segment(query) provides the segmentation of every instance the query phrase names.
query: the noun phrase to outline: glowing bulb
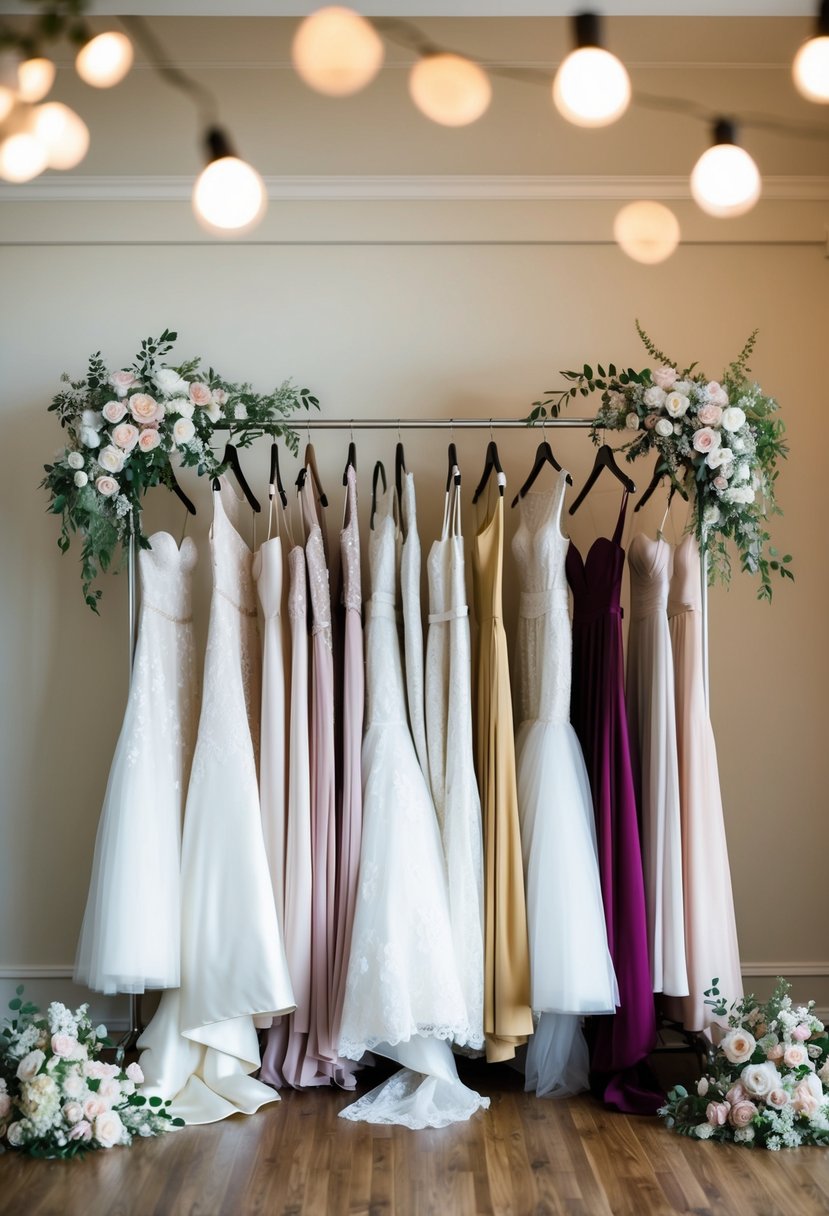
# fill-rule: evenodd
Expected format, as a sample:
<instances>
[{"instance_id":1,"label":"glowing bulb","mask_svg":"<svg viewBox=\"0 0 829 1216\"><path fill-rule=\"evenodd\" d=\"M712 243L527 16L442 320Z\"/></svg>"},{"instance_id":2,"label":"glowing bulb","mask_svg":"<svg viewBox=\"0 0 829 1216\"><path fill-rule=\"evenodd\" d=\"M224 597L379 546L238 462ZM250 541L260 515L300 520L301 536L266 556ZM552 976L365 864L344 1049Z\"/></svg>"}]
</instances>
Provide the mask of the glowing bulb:
<instances>
[{"instance_id":1,"label":"glowing bulb","mask_svg":"<svg viewBox=\"0 0 829 1216\"><path fill-rule=\"evenodd\" d=\"M108 88L118 84L128 73L133 63L134 53L132 44L127 36L117 31L108 31L93 38L82 47L75 60L75 67L80 77L88 84L97 88Z\"/></svg>"},{"instance_id":2,"label":"glowing bulb","mask_svg":"<svg viewBox=\"0 0 829 1216\"><path fill-rule=\"evenodd\" d=\"M56 71L54 63L45 57L27 59L18 65L18 95L21 100L28 103L34 103L39 101L48 94L54 82Z\"/></svg>"},{"instance_id":3,"label":"glowing bulb","mask_svg":"<svg viewBox=\"0 0 829 1216\"><path fill-rule=\"evenodd\" d=\"M623 115L630 103L631 89L628 74L623 64L611 53L599 47L585 46L572 51L558 68L553 87L553 97L557 110L570 122L583 127L597 127L611 124Z\"/></svg>"},{"instance_id":4,"label":"glowing bulb","mask_svg":"<svg viewBox=\"0 0 829 1216\"><path fill-rule=\"evenodd\" d=\"M15 94L12 89L0 84L0 122L3 122L11 112L16 102Z\"/></svg>"},{"instance_id":5,"label":"glowing bulb","mask_svg":"<svg viewBox=\"0 0 829 1216\"><path fill-rule=\"evenodd\" d=\"M449 53L426 55L413 66L409 82L410 93L416 106L431 120L446 126L462 126L476 121L485 111L491 102L492 90L488 76L477 64L461 56Z\"/></svg>"},{"instance_id":6,"label":"glowing bulb","mask_svg":"<svg viewBox=\"0 0 829 1216\"><path fill-rule=\"evenodd\" d=\"M383 42L370 23L351 9L339 6L330 6L318 10L304 19L296 31L292 47L292 56L295 69L305 83L317 91L330 96L345 96L355 93L370 83L379 71L384 57Z\"/></svg>"},{"instance_id":7,"label":"glowing bulb","mask_svg":"<svg viewBox=\"0 0 829 1216\"><path fill-rule=\"evenodd\" d=\"M656 264L665 260L673 254L680 240L680 227L676 216L669 208L658 202L642 200L625 205L616 215L613 228L614 238L624 252L634 260L646 264Z\"/></svg>"},{"instance_id":8,"label":"glowing bulb","mask_svg":"<svg viewBox=\"0 0 829 1216\"><path fill-rule=\"evenodd\" d=\"M761 177L755 162L747 152L736 144L736 133L734 124L726 120L719 120L714 127L714 145L699 158L691 174L690 185L692 196L703 211L715 217L729 217L744 214L755 205L761 195Z\"/></svg>"},{"instance_id":9,"label":"glowing bulb","mask_svg":"<svg viewBox=\"0 0 829 1216\"><path fill-rule=\"evenodd\" d=\"M59 170L72 169L82 161L88 150L90 139L88 128L79 116L63 103L52 102L38 106L34 112L33 134L45 149L48 167Z\"/></svg>"},{"instance_id":10,"label":"glowing bulb","mask_svg":"<svg viewBox=\"0 0 829 1216\"><path fill-rule=\"evenodd\" d=\"M15 184L28 181L40 174L47 166L46 150L33 134L26 132L20 132L7 136L0 144L0 177Z\"/></svg>"},{"instance_id":11,"label":"glowing bulb","mask_svg":"<svg viewBox=\"0 0 829 1216\"><path fill-rule=\"evenodd\" d=\"M816 103L829 104L829 34L821 34L804 43L797 52L793 64L793 78L798 91L808 100Z\"/></svg>"},{"instance_id":12,"label":"glowing bulb","mask_svg":"<svg viewBox=\"0 0 829 1216\"><path fill-rule=\"evenodd\" d=\"M264 184L260 176L253 167L232 154L226 138L219 132L208 133L208 146L219 154L212 159L196 180L192 198L194 210L199 221L208 229L222 235L248 230L260 220L266 208L266 198Z\"/></svg>"}]
</instances>

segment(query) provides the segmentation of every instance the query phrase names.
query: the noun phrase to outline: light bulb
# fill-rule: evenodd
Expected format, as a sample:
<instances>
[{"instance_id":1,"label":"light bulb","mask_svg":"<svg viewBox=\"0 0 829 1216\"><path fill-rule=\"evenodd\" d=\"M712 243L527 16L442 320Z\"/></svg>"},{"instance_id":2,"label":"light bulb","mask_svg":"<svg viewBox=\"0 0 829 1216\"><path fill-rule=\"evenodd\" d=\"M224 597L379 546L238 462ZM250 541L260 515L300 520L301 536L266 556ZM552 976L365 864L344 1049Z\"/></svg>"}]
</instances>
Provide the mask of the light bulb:
<instances>
[{"instance_id":1,"label":"light bulb","mask_svg":"<svg viewBox=\"0 0 829 1216\"><path fill-rule=\"evenodd\" d=\"M801 46L796 55L793 64L793 78L798 91L808 100L816 103L829 104L829 33L812 38Z\"/></svg>"},{"instance_id":2,"label":"light bulb","mask_svg":"<svg viewBox=\"0 0 829 1216\"><path fill-rule=\"evenodd\" d=\"M127 74L132 66L134 55L132 43L126 35L117 31L108 31L94 37L81 48L75 60L75 67L80 77L88 84L97 88L108 88L118 84Z\"/></svg>"},{"instance_id":3,"label":"light bulb","mask_svg":"<svg viewBox=\"0 0 829 1216\"><path fill-rule=\"evenodd\" d=\"M47 58L39 57L35 57L22 61L18 66L18 97L23 101L29 103L38 102L48 94L54 82L56 71L54 63Z\"/></svg>"},{"instance_id":4,"label":"light bulb","mask_svg":"<svg viewBox=\"0 0 829 1216\"><path fill-rule=\"evenodd\" d=\"M292 59L297 73L308 86L321 93L332 96L347 96L355 93L370 83L380 70L384 56L384 44L371 24L352 9L339 6L330 6L318 10L304 19L297 29L292 46Z\"/></svg>"},{"instance_id":5,"label":"light bulb","mask_svg":"<svg viewBox=\"0 0 829 1216\"><path fill-rule=\"evenodd\" d=\"M45 149L48 167L59 170L67 170L75 167L82 161L88 150L90 138L87 126L75 112L62 103L50 102L36 107L34 114L33 134Z\"/></svg>"},{"instance_id":6,"label":"light bulb","mask_svg":"<svg viewBox=\"0 0 829 1216\"><path fill-rule=\"evenodd\" d=\"M601 46L598 16L591 13L581 13L574 18L576 47L560 65L553 82L553 99L557 109L570 122L583 127L598 127L611 124L622 116L628 107L631 96L631 87L628 73L619 59Z\"/></svg>"},{"instance_id":7,"label":"light bulb","mask_svg":"<svg viewBox=\"0 0 829 1216\"><path fill-rule=\"evenodd\" d=\"M193 207L197 218L207 229L220 235L237 234L250 229L260 220L266 208L266 195L263 181L254 168L236 156L225 133L216 127L207 131L206 140L209 160L207 165L195 182L192 198Z\"/></svg>"},{"instance_id":8,"label":"light bulb","mask_svg":"<svg viewBox=\"0 0 829 1216\"><path fill-rule=\"evenodd\" d=\"M748 212L757 202L761 193L761 178L758 168L751 156L736 143L736 126L728 120L719 120L714 126L714 144L699 158L691 174L690 185L692 196L703 211L718 218L738 216Z\"/></svg>"},{"instance_id":9,"label":"light bulb","mask_svg":"<svg viewBox=\"0 0 829 1216\"><path fill-rule=\"evenodd\" d=\"M0 122L3 122L13 109L16 101L15 93L9 88L4 85L0 84Z\"/></svg>"},{"instance_id":10,"label":"light bulb","mask_svg":"<svg viewBox=\"0 0 829 1216\"><path fill-rule=\"evenodd\" d=\"M29 181L41 173L47 166L47 157L45 148L33 134L23 131L8 136L0 144L0 176L9 182L18 183Z\"/></svg>"},{"instance_id":11,"label":"light bulb","mask_svg":"<svg viewBox=\"0 0 829 1216\"><path fill-rule=\"evenodd\" d=\"M667 207L655 201L641 200L626 205L616 215L613 226L614 238L624 252L634 260L646 264L656 264L669 258L678 246L680 238L680 227L676 215Z\"/></svg>"},{"instance_id":12,"label":"light bulb","mask_svg":"<svg viewBox=\"0 0 829 1216\"><path fill-rule=\"evenodd\" d=\"M423 56L413 67L409 81L410 94L416 106L431 120L446 126L460 126L469 124L480 118L490 104L492 91L488 76L477 64L461 56L449 52Z\"/></svg>"}]
</instances>

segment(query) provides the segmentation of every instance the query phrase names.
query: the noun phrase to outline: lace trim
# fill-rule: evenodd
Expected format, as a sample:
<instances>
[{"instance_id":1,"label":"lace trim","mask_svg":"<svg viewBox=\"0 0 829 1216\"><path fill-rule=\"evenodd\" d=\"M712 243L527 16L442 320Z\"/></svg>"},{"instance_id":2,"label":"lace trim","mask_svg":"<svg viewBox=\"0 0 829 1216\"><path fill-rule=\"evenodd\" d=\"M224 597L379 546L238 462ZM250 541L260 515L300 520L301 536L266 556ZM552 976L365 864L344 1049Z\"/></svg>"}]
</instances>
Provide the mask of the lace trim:
<instances>
[{"instance_id":1,"label":"lace trim","mask_svg":"<svg viewBox=\"0 0 829 1216\"><path fill-rule=\"evenodd\" d=\"M461 605L459 607L442 612L428 614L428 624L448 622L455 619L461 619L468 616L469 610L467 605Z\"/></svg>"},{"instance_id":2,"label":"lace trim","mask_svg":"<svg viewBox=\"0 0 829 1216\"><path fill-rule=\"evenodd\" d=\"M520 593L519 610L519 615L526 619L535 619L568 606L567 588L562 586L538 591L524 591Z\"/></svg>"},{"instance_id":3,"label":"lace trim","mask_svg":"<svg viewBox=\"0 0 829 1216\"><path fill-rule=\"evenodd\" d=\"M338 1117L352 1121L363 1121L376 1125L393 1125L406 1127L410 1130L422 1130L426 1128L442 1128L452 1124L466 1121L479 1110L486 1110L490 1108L490 1098L482 1096L469 1089L469 1100L450 1109L439 1112L434 1111L428 1116L417 1117L400 1113L377 1113L375 1091L365 1095L338 1113ZM379 1097L381 1101L394 1101L399 1096L392 1091L390 1094L384 1093ZM392 1077L386 1084L390 1089L396 1078ZM409 1097L408 1093L400 1093L401 1098ZM429 1081L429 1075L423 1075L424 1082Z\"/></svg>"},{"instance_id":4,"label":"lace trim","mask_svg":"<svg viewBox=\"0 0 829 1216\"><path fill-rule=\"evenodd\" d=\"M445 1025L415 1024L410 1027L409 1032L392 1037L380 1034L359 1042L343 1038L338 1045L338 1054L348 1059L359 1060L367 1052L374 1051L383 1044L393 1047L417 1037L430 1038L451 1042L462 1047L479 1048L483 1047L485 1040L481 1031L472 1027L468 1024L451 1026Z\"/></svg>"},{"instance_id":5,"label":"lace trim","mask_svg":"<svg viewBox=\"0 0 829 1216\"><path fill-rule=\"evenodd\" d=\"M249 609L239 603L219 587L214 588L215 593L222 597L242 614L247 617L255 618L259 615L257 609Z\"/></svg>"},{"instance_id":6,"label":"lace trim","mask_svg":"<svg viewBox=\"0 0 829 1216\"><path fill-rule=\"evenodd\" d=\"M170 621L177 624L189 624L193 622L193 618L192 614L187 616L177 616L170 614L148 601L142 602L142 608L152 611Z\"/></svg>"}]
</instances>

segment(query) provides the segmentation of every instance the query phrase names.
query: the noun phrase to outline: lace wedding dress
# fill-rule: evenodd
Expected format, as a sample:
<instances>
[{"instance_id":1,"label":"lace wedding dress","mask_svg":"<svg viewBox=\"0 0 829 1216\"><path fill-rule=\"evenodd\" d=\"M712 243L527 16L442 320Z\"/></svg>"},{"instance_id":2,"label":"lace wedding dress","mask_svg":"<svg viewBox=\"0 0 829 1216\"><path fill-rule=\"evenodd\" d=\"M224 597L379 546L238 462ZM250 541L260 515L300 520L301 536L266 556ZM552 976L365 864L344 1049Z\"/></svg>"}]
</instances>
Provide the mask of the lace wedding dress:
<instances>
[{"instance_id":1,"label":"lace wedding dress","mask_svg":"<svg viewBox=\"0 0 829 1216\"><path fill-rule=\"evenodd\" d=\"M559 530L567 476L562 470L552 491L529 490L519 501L520 523L511 543L521 583L517 646L519 726L516 741L518 799L527 896L532 1010L539 1020L526 1055L526 1087L542 1096L566 1096L588 1088L589 1060L581 1025L582 1015L614 1013L619 994L608 944L600 880L592 796L582 752L570 721L572 644L565 562L569 541Z\"/></svg>"},{"instance_id":2,"label":"lace wedding dress","mask_svg":"<svg viewBox=\"0 0 829 1216\"><path fill-rule=\"evenodd\" d=\"M75 982L105 993L142 993L145 989L177 987L179 980L179 877L182 810L194 744L198 704L191 603L192 572L196 562L196 546L188 537L179 549L170 533L160 532L150 537L150 549L139 552L138 562L141 591L139 629L127 707L111 768L96 839L93 867L74 974ZM140 882L141 898L136 897L136 883Z\"/></svg>"},{"instance_id":3,"label":"lace wedding dress","mask_svg":"<svg viewBox=\"0 0 829 1216\"><path fill-rule=\"evenodd\" d=\"M363 746L363 826L361 862L339 1044L340 1054L358 1061L368 1050L402 1063L404 1070L339 1113L345 1119L420 1128L443 1126L466 1119L489 1102L460 1083L449 1043L467 1044L476 1034L469 1022L455 960L441 842L434 810L408 726L395 594L398 539L391 488L379 497L370 543L371 596L366 605L367 693L367 725Z\"/></svg>"},{"instance_id":4,"label":"lace wedding dress","mask_svg":"<svg viewBox=\"0 0 829 1216\"><path fill-rule=\"evenodd\" d=\"M215 493L211 546L214 585L205 662L203 702L184 819L181 876L181 988L165 992L157 1012L138 1042L149 1093L172 1099L171 1113L190 1123L209 1123L240 1112L251 1113L279 1095L251 1075L261 1066L257 1028L269 1025L273 1017L294 1007L261 822L256 761L258 737L260 665L256 600L251 551L233 524L240 503L224 479Z\"/></svg>"}]
</instances>

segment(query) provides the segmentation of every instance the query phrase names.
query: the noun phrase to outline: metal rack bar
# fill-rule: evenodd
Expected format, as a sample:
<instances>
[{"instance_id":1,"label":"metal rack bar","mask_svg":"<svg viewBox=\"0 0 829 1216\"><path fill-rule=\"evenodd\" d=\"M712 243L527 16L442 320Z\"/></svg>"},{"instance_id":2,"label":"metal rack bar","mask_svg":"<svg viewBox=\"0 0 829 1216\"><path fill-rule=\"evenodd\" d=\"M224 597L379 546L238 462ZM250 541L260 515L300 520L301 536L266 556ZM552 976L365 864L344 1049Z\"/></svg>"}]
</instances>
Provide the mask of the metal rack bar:
<instances>
[{"instance_id":1,"label":"metal rack bar","mask_svg":"<svg viewBox=\"0 0 829 1216\"><path fill-rule=\"evenodd\" d=\"M540 419L531 427L525 418L414 418L410 417L390 418L317 418L310 416L301 420L287 420L280 425L299 432L307 429L318 430L393 430L401 429L416 430L445 429L449 430L474 429L519 429L530 430L543 427L586 429L593 425L594 418L568 418ZM256 424L247 424L243 422L227 429L242 432L248 429L268 430Z\"/></svg>"}]
</instances>

